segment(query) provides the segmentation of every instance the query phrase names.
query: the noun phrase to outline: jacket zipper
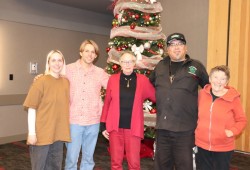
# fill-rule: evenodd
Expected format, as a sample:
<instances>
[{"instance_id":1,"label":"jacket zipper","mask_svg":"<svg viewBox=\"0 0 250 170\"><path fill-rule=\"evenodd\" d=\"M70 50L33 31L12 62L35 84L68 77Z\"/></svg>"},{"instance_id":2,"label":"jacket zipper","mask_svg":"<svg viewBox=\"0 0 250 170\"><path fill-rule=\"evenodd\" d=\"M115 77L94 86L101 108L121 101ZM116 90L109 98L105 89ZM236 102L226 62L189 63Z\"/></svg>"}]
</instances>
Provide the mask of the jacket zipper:
<instances>
[{"instance_id":1,"label":"jacket zipper","mask_svg":"<svg viewBox=\"0 0 250 170\"><path fill-rule=\"evenodd\" d=\"M211 142L211 135L212 121L212 111L214 103L213 101L210 107L210 117L209 130L209 137L208 135L209 139L209 149L210 151L212 146L210 145L212 145Z\"/></svg>"}]
</instances>

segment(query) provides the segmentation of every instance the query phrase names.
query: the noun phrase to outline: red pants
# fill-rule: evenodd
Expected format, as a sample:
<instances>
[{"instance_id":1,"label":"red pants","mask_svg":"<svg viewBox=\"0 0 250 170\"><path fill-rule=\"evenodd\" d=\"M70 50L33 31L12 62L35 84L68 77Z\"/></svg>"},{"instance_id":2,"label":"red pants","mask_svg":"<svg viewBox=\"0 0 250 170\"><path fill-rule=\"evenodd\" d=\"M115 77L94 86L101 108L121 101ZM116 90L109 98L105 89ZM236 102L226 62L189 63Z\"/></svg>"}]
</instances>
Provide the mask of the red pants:
<instances>
[{"instance_id":1,"label":"red pants","mask_svg":"<svg viewBox=\"0 0 250 170\"><path fill-rule=\"evenodd\" d=\"M126 153L126 157L128 164L129 170L140 170L140 153L141 143L141 139L142 138L131 135L131 130L129 129L119 129L118 132L114 131L110 132L110 138L109 140L110 144L111 164L111 169L114 170L122 170L122 164L124 156L124 152Z\"/></svg>"}]
</instances>

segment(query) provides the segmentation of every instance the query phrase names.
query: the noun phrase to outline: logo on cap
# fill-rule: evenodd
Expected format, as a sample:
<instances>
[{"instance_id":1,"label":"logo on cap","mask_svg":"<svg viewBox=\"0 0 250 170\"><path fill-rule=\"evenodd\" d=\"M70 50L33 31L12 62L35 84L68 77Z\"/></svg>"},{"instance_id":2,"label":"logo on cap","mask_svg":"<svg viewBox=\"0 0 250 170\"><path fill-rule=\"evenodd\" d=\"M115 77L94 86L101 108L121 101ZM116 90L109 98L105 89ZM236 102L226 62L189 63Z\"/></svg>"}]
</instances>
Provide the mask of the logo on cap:
<instances>
[{"instance_id":1,"label":"logo on cap","mask_svg":"<svg viewBox=\"0 0 250 170\"><path fill-rule=\"evenodd\" d=\"M174 33L170 35L167 37L167 45L169 45L171 41L175 40L179 40L183 42L185 45L186 43L186 41L184 35L180 33Z\"/></svg>"}]
</instances>

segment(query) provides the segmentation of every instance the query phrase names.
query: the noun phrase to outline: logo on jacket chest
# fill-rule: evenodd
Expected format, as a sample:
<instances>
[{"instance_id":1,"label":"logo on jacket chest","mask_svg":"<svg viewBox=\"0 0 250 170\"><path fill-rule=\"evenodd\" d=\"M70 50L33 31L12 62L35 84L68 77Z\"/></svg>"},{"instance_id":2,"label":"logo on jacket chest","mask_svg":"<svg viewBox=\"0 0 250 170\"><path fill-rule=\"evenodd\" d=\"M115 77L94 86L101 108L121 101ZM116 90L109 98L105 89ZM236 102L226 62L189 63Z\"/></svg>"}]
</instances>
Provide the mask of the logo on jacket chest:
<instances>
[{"instance_id":1,"label":"logo on jacket chest","mask_svg":"<svg viewBox=\"0 0 250 170\"><path fill-rule=\"evenodd\" d=\"M189 66L188 69L188 73L192 74L192 75L196 76L196 74L197 68L194 66Z\"/></svg>"}]
</instances>

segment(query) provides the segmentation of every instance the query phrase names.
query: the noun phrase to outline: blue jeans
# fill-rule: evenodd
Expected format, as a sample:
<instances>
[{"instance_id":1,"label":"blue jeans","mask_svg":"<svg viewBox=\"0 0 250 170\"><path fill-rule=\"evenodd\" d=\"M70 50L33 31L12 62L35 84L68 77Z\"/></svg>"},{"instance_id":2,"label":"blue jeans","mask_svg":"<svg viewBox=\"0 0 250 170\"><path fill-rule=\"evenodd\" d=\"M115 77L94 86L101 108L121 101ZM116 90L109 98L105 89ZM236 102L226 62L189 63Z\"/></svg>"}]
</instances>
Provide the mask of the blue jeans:
<instances>
[{"instance_id":1,"label":"blue jeans","mask_svg":"<svg viewBox=\"0 0 250 170\"><path fill-rule=\"evenodd\" d=\"M99 127L100 123L92 125L84 126L73 124L70 125L71 138L71 142L66 144L67 150L66 158L65 163L65 170L77 170L77 164L81 148L82 148L82 156L80 168L82 170L93 170L95 164L93 158L94 153L98 136L99 132Z\"/></svg>"}]
</instances>

